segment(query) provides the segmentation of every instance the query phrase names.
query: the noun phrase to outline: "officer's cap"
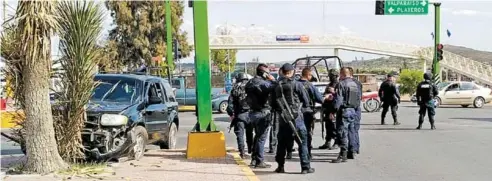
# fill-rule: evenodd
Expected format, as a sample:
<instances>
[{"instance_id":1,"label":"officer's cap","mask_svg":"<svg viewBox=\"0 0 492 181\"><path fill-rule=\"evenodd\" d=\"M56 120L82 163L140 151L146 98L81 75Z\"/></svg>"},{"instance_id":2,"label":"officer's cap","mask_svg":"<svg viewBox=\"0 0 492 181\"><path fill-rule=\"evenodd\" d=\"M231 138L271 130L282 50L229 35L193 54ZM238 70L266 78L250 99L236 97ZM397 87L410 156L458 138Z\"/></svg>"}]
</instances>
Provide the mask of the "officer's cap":
<instances>
[{"instance_id":1,"label":"officer's cap","mask_svg":"<svg viewBox=\"0 0 492 181\"><path fill-rule=\"evenodd\" d=\"M292 64L288 63L286 63L282 65L281 69L284 71L288 71L295 70L295 69Z\"/></svg>"}]
</instances>

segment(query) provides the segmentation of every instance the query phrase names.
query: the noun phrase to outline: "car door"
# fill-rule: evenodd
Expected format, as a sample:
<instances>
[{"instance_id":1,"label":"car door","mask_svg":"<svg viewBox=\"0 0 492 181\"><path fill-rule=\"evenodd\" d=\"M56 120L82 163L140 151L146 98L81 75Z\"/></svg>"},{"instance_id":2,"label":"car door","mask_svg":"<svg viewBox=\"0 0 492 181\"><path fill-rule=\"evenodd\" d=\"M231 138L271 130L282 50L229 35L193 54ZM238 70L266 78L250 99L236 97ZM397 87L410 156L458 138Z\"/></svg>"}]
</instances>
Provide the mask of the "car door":
<instances>
[{"instance_id":1,"label":"car door","mask_svg":"<svg viewBox=\"0 0 492 181\"><path fill-rule=\"evenodd\" d=\"M460 86L460 100L461 104L473 104L473 101L475 97L475 94L480 91L479 90L477 86L474 85L476 84L469 82L462 82Z\"/></svg>"},{"instance_id":2,"label":"car door","mask_svg":"<svg viewBox=\"0 0 492 181\"><path fill-rule=\"evenodd\" d=\"M165 94L161 84L159 81L152 81L149 86L148 92L146 97L147 99L147 103L150 103L150 97L157 96L161 101L160 103L148 104L145 109L145 114L147 129L149 136L153 138L156 133L160 133L160 134L164 133L168 125L168 117L169 117Z\"/></svg>"},{"instance_id":3,"label":"car door","mask_svg":"<svg viewBox=\"0 0 492 181\"><path fill-rule=\"evenodd\" d=\"M446 87L446 88L441 97L441 104L459 104L460 100L460 92L459 83L453 83Z\"/></svg>"}]
</instances>

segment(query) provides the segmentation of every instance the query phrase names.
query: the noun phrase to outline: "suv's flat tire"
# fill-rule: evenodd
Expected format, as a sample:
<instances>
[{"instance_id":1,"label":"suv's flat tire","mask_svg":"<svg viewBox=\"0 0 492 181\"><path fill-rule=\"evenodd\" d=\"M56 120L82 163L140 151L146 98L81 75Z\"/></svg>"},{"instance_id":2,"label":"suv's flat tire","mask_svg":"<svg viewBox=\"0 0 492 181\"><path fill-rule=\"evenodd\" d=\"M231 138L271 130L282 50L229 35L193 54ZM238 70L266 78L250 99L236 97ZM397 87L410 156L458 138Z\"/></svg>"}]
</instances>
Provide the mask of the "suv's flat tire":
<instances>
[{"instance_id":1,"label":"suv's flat tire","mask_svg":"<svg viewBox=\"0 0 492 181\"><path fill-rule=\"evenodd\" d=\"M147 144L148 140L148 134L146 129L142 126L136 126L133 130L136 138L135 139L136 143L134 147L132 147L130 153L130 157L135 160L139 160L140 159L144 156L145 148Z\"/></svg>"}]
</instances>

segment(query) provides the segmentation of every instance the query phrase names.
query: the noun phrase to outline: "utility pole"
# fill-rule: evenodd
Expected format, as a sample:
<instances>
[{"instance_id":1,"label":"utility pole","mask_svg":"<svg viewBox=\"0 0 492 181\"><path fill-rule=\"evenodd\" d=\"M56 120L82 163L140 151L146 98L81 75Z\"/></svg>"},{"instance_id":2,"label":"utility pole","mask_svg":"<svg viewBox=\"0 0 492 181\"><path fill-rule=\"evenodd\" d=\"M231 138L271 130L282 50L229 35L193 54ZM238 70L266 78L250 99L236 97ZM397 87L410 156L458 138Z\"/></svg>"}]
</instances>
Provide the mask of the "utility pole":
<instances>
[{"instance_id":1,"label":"utility pole","mask_svg":"<svg viewBox=\"0 0 492 181\"><path fill-rule=\"evenodd\" d=\"M166 30L166 39L167 43L166 48L167 71L168 75L168 81L171 82L171 78L172 74L171 70L171 66L173 63L173 53L172 42L173 40L172 35L171 12L171 2L170 0L166 0L165 9L165 16L166 24L165 22Z\"/></svg>"},{"instance_id":2,"label":"utility pole","mask_svg":"<svg viewBox=\"0 0 492 181\"><path fill-rule=\"evenodd\" d=\"M435 2L437 3L433 3L433 4L435 8L435 19L434 42L434 57L432 67L433 80L435 84L436 84L441 82L441 77L440 72L441 74L440 68L437 50L440 43L440 7L441 3Z\"/></svg>"}]
</instances>

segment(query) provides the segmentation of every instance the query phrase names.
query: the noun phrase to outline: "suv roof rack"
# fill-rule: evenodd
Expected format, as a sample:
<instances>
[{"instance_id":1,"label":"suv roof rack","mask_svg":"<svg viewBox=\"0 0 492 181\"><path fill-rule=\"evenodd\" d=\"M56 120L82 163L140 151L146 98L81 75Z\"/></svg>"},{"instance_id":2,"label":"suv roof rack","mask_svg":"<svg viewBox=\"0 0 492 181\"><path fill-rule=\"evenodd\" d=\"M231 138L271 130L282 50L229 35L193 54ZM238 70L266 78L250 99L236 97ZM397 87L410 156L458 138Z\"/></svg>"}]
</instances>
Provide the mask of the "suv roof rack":
<instances>
[{"instance_id":1,"label":"suv roof rack","mask_svg":"<svg viewBox=\"0 0 492 181\"><path fill-rule=\"evenodd\" d=\"M149 75L162 77L162 68L160 67L149 67L143 66L133 71L102 71L98 73L103 74L127 74L144 75ZM156 71L151 71L153 70L158 70ZM152 74L153 73L155 74Z\"/></svg>"}]
</instances>

